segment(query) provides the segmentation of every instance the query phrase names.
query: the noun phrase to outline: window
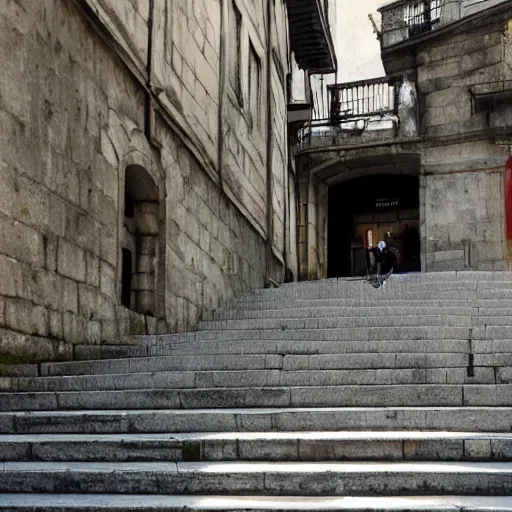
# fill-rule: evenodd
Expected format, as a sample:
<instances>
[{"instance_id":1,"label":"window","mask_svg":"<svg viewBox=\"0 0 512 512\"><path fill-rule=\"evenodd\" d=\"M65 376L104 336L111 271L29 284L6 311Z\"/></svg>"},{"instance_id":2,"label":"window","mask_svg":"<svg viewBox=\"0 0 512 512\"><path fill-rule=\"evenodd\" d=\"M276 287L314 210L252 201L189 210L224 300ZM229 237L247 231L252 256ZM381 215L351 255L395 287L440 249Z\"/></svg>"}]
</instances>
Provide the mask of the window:
<instances>
[{"instance_id":1,"label":"window","mask_svg":"<svg viewBox=\"0 0 512 512\"><path fill-rule=\"evenodd\" d=\"M253 120L253 126L259 127L260 123L260 95L261 85L260 87L261 79L261 62L259 56L251 43L250 42L249 55L249 83L248 100L250 112Z\"/></svg>"},{"instance_id":2,"label":"window","mask_svg":"<svg viewBox=\"0 0 512 512\"><path fill-rule=\"evenodd\" d=\"M229 28L230 38L230 46L233 51L230 61L229 72L230 83L235 93L239 103L242 106L243 102L241 76L241 55L242 17L241 13L233 0L232 0L230 12L230 23Z\"/></svg>"},{"instance_id":3,"label":"window","mask_svg":"<svg viewBox=\"0 0 512 512\"><path fill-rule=\"evenodd\" d=\"M404 20L409 30L409 37L413 37L419 34L430 31L435 24L439 22L440 18L441 4L441 0L428 0L419 2L407 4L405 7Z\"/></svg>"},{"instance_id":4,"label":"window","mask_svg":"<svg viewBox=\"0 0 512 512\"><path fill-rule=\"evenodd\" d=\"M128 308L131 308L132 277L133 273L132 252L128 249L122 247L122 264L121 287L121 304Z\"/></svg>"}]
</instances>

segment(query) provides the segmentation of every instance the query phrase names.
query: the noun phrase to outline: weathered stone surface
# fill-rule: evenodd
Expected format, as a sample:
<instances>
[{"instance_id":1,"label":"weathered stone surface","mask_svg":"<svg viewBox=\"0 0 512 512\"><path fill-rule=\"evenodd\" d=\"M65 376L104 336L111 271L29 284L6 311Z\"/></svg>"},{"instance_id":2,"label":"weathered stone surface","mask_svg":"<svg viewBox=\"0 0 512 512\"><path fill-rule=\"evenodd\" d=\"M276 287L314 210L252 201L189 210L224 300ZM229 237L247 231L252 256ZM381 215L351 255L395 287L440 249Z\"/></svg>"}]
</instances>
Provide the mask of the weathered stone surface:
<instances>
[{"instance_id":1,"label":"weathered stone surface","mask_svg":"<svg viewBox=\"0 0 512 512\"><path fill-rule=\"evenodd\" d=\"M5 52L6 67L0 81L0 117L4 128L0 137L0 215L0 297L30 300L39 316L40 307L46 309L48 327L35 330L75 344L86 340L114 340L118 335L166 332L195 327L201 317L235 295L264 284L265 266L266 197L264 156L266 151L263 122L253 131L249 127L255 114L266 111L262 103L253 115L237 110L222 115L239 139L232 144L225 133L225 171L233 196L231 200L219 186L218 157L221 27L221 5L216 2L156 2L152 14L146 1L135 1L122 9L113 1L86 0L105 31L111 34L140 76L135 78L85 18L79 7L54 0L36 9L22 1L0 9L0 52ZM114 312L120 306L125 169L131 165L146 171L154 181L158 192L135 208L141 212L135 226L146 238L157 237L143 252L149 256L137 271L145 273L137 308L154 314L146 320ZM243 13L243 53L253 44L262 63L267 51L263 11L243 1L239 6ZM151 114L151 141L147 141L144 119L148 31L149 18L153 19L152 80L165 116ZM285 71L288 65L286 19L276 17L275 56ZM286 107L283 92L278 86L278 112L272 122L279 124L275 143L284 147ZM31 330L13 317L14 302L10 303L7 324L1 307L0 324L14 329ZM280 198L283 191L280 179L289 162L275 157L274 164ZM266 102L263 86L266 74L261 73L261 101ZM32 280L33 269L48 270ZM276 223L284 216L283 204L276 218ZM231 155L237 170L228 168ZM18 315L26 313L26 306L19 306ZM250 94L244 81L244 97Z\"/></svg>"}]
</instances>

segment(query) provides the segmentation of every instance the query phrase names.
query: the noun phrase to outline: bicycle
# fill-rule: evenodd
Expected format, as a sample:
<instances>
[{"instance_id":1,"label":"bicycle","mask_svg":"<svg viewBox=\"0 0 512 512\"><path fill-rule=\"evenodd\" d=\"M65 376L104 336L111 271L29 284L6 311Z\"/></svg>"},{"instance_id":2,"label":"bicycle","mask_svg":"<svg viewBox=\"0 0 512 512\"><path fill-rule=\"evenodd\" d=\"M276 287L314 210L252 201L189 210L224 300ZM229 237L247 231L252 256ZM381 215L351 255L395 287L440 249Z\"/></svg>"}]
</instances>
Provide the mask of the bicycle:
<instances>
[{"instance_id":1,"label":"bicycle","mask_svg":"<svg viewBox=\"0 0 512 512\"><path fill-rule=\"evenodd\" d=\"M389 272L385 274L381 274L381 264L379 261L376 266L376 271L373 273L368 273L365 277L365 281L370 283L373 287L377 289L381 287L385 287L386 282L393 273L393 267Z\"/></svg>"}]
</instances>

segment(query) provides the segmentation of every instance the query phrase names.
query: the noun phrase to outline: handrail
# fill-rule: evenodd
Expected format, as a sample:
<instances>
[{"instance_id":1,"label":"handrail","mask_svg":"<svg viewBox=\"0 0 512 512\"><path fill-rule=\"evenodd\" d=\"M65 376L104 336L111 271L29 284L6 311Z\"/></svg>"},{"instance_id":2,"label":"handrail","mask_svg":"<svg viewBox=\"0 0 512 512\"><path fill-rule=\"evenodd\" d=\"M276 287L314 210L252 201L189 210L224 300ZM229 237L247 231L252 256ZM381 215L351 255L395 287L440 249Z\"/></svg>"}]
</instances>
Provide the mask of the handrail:
<instances>
[{"instance_id":1,"label":"handrail","mask_svg":"<svg viewBox=\"0 0 512 512\"><path fill-rule=\"evenodd\" d=\"M340 83L326 85L329 90L342 89L361 86L370 85L376 83L382 83L399 82L403 77L403 73L399 73L397 74L392 74L385 76L374 78L368 79L364 79L356 81Z\"/></svg>"}]
</instances>

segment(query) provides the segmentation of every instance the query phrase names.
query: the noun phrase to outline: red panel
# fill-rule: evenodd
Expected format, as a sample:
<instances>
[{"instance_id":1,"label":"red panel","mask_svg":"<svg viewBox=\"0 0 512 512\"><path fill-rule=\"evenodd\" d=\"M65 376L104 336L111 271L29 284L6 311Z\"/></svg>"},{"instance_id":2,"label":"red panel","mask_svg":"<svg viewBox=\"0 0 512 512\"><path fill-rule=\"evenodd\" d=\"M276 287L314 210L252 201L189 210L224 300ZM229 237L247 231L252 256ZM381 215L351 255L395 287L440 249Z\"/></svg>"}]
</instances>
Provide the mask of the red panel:
<instances>
[{"instance_id":1,"label":"red panel","mask_svg":"<svg viewBox=\"0 0 512 512\"><path fill-rule=\"evenodd\" d=\"M512 241L512 155L508 160L506 164L505 183L505 209L506 231L506 237L509 242Z\"/></svg>"}]
</instances>

